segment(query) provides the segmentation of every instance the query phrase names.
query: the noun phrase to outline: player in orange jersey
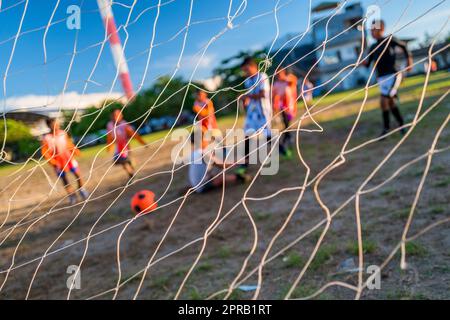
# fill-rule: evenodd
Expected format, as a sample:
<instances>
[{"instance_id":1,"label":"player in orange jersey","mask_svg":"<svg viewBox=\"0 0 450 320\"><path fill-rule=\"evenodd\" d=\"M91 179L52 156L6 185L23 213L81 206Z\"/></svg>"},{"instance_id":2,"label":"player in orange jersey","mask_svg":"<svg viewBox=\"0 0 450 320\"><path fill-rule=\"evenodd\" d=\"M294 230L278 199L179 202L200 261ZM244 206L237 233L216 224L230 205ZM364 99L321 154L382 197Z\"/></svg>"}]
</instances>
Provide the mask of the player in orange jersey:
<instances>
[{"instance_id":1,"label":"player in orange jersey","mask_svg":"<svg viewBox=\"0 0 450 320\"><path fill-rule=\"evenodd\" d=\"M133 137L144 146L147 145L140 135L136 133L129 123L124 120L121 110L114 110L111 116L111 121L107 125L107 141L108 151L112 151L114 148L114 156L113 160L115 165L121 165L128 174L130 179L134 178L135 170L132 161L129 155L130 147L130 141Z\"/></svg>"},{"instance_id":2,"label":"player in orange jersey","mask_svg":"<svg viewBox=\"0 0 450 320\"><path fill-rule=\"evenodd\" d=\"M43 137L41 151L43 156L55 169L56 173L63 183L65 189L69 196L69 200L71 204L75 204L77 200L76 192L68 181L66 173L70 171L76 177L78 184L78 191L82 199L86 201L88 194L84 188L78 163L74 157L80 155L80 151L75 147L71 139L65 131L60 129L59 122L55 119L47 119L47 124L51 131Z\"/></svg>"},{"instance_id":3,"label":"player in orange jersey","mask_svg":"<svg viewBox=\"0 0 450 320\"><path fill-rule=\"evenodd\" d=\"M291 89L292 99L291 99L293 104L292 106L292 110L291 112L293 117L295 117L297 112L298 86L298 77L293 73L291 69L287 69L286 72L286 80L288 84L290 89Z\"/></svg>"},{"instance_id":4,"label":"player in orange jersey","mask_svg":"<svg viewBox=\"0 0 450 320\"><path fill-rule=\"evenodd\" d=\"M203 149L208 145L208 141L204 139L206 132L213 133L213 131L218 129L215 115L215 111L213 103L208 97L206 92L202 90L198 90L197 93L196 99L194 103L193 110L197 117L197 123L201 128L203 140L202 143Z\"/></svg>"},{"instance_id":5,"label":"player in orange jersey","mask_svg":"<svg viewBox=\"0 0 450 320\"><path fill-rule=\"evenodd\" d=\"M284 69L283 69L278 72L276 81L274 83L272 90L272 96L274 112L281 115L285 129L289 130L290 122L295 118L296 112L296 96L297 88L296 90L297 81L290 76ZM285 131L280 142L280 151L283 156L287 158L292 158L292 151L290 148L292 141L290 131ZM295 90L291 89L295 85Z\"/></svg>"}]
</instances>

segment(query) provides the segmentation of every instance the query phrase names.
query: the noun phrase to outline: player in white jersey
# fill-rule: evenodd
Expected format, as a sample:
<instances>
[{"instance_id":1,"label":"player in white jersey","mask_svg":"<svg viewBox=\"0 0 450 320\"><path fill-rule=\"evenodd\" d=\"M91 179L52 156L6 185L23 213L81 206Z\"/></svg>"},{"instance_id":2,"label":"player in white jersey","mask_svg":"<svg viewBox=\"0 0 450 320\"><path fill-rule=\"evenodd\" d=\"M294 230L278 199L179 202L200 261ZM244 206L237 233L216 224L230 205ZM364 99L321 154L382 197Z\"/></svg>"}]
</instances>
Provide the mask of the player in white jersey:
<instances>
[{"instance_id":1,"label":"player in white jersey","mask_svg":"<svg viewBox=\"0 0 450 320\"><path fill-rule=\"evenodd\" d=\"M242 174L245 171L248 165L249 145L249 137L255 134L262 134L269 139L271 138L271 130L272 110L270 94L270 85L268 77L265 73L259 72L258 67L254 59L247 57L240 66L246 78L244 85L248 92L242 97L243 104L246 111L246 115L244 128L246 137L245 142L245 149L246 163L239 168Z\"/></svg>"}]
</instances>

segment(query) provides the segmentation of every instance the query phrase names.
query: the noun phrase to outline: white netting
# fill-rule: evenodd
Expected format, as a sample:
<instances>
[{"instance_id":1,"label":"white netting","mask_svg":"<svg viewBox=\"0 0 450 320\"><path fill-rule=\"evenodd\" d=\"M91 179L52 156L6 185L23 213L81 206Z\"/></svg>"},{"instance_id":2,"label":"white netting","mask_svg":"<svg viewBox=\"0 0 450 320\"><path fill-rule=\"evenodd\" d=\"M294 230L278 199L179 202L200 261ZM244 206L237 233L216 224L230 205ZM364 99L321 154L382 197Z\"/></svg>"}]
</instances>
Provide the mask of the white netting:
<instances>
[{"instance_id":1,"label":"white netting","mask_svg":"<svg viewBox=\"0 0 450 320\"><path fill-rule=\"evenodd\" d=\"M185 183L187 164L177 164L182 155L170 158L174 143L171 136L194 88L198 87L198 74L213 47L222 40L228 43L240 37L240 28L253 28L256 35L259 21L273 25L259 69L268 74L271 86L280 70L294 67L312 55L318 58L302 73L301 88L317 73L332 42L345 37L348 31L364 25L372 17L364 16L331 33L334 18L351 5L344 0L327 15L313 20L313 1L270 1L270 10L262 10L250 1L226 1L227 12L215 12L208 18L196 19L204 4L193 0L182 4L182 27L171 35L161 29L162 19L170 19L165 9L174 8L180 1L112 1L112 11L127 12L117 26L130 69L140 76L135 81L137 97L163 75L168 74L156 97L140 116L130 121L138 131L176 96L182 97L173 124L164 134L154 133L145 146L131 148L137 162L135 179L125 182L122 171L112 162L104 144L92 149L82 149L81 170L89 195L85 201L70 205L61 185L38 150L24 161L7 160L8 114L16 110L8 104L15 100L9 89L27 78L29 70L40 70L44 86L55 88L52 66L67 58L67 70L58 70L58 96L47 95L46 102L28 105L28 111L41 111L56 106L63 112L62 103L71 93L68 88L78 89L77 103L64 128L67 132L82 119L89 117L92 121L76 143L79 148L104 111L119 101L123 112L134 105L117 92L121 78L118 69L106 76L96 76L111 65L108 32L104 29L101 41L82 44L84 29L65 31L74 39L70 51L50 54L57 46L51 30L66 26L65 1L56 0L45 13L46 25L32 25L36 0L0 1L0 17L14 12L17 25L6 28L14 34L0 34L2 85L2 147L0 233L0 295L16 298L227 298L241 290L250 298L316 298L328 290L337 298L352 296L360 299L377 274L386 270L411 269L407 262L409 253L423 250L413 241L430 232L444 238L448 218L448 129L448 76L446 71L432 75L433 59L448 51L448 43L436 46L448 32L448 16L431 39L426 54L413 62L415 66L426 64L425 75L414 78L405 100L411 116L405 125L377 138L371 127L378 127L379 117L369 115L378 105L374 91L375 66L371 67L364 85L350 91L338 92L340 87L368 59L367 34L359 27L361 43L356 58L309 91L323 91L314 101L307 100L308 91L302 91L298 98L300 114L284 132L295 135L296 160L281 162L278 175L266 177L261 172L277 145L273 143L269 152L259 165L251 166L253 180L245 186L223 185L212 195L197 195L193 187L181 194ZM216 114L228 112L232 115L218 119L221 130L242 128L242 114L239 107L240 97L247 92L240 83L208 91L211 99L220 101L221 95L234 94L234 98L216 106ZM418 14L409 14L414 2L405 0L389 29L393 36L416 25L441 10L448 10L448 1L435 1ZM278 46L282 34L280 16L294 6L308 12L306 28ZM151 188L157 197L158 208L149 215L131 215L129 207L130 198L137 190ZM292 58L294 51L310 37L315 26L325 24L325 39L305 54ZM30 35L39 35L41 58L29 65L20 43ZM94 111L80 112L83 97L89 97L91 87L105 89L104 102ZM349 257L351 251L357 262L351 272L335 272L340 261ZM217 32L207 31L202 43L191 43L190 35L206 30L210 24L221 25ZM100 19L100 12L78 0L81 14ZM423 206L440 212L431 218L422 216L422 207L418 212L419 200L427 190ZM183 71L186 83L168 95L166 91ZM396 211L400 201L409 204L401 218L386 215L386 211ZM71 280L81 276L81 288L76 287L75 281L66 283L68 266L77 266ZM376 1L363 4L389 8L393 1ZM145 43L135 43L132 38L145 28ZM440 182L428 180L435 156L440 163L432 177ZM89 54L92 65L79 64L78 57ZM367 261L379 267L374 274L366 274ZM236 168L224 169L207 182L231 172ZM406 174L417 166L422 168L417 175ZM431 249L441 258L444 247ZM371 257L371 246L378 246L377 254ZM392 235L384 239L383 225ZM251 284L252 289L246 294L242 286ZM419 212L421 216L416 226L414 219ZM380 47L393 40L388 36ZM163 58L170 53L170 63ZM402 128L407 132L399 139ZM168 64L164 71L158 65Z\"/></svg>"}]
</instances>

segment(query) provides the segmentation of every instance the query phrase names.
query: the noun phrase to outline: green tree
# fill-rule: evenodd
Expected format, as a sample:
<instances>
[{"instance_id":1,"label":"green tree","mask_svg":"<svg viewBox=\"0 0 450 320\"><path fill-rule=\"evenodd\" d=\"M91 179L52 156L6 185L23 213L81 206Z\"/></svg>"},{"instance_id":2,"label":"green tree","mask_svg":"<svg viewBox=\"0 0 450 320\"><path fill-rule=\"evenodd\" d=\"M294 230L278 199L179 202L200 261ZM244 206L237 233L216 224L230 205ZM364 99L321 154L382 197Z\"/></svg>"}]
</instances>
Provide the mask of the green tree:
<instances>
[{"instance_id":1,"label":"green tree","mask_svg":"<svg viewBox=\"0 0 450 320\"><path fill-rule=\"evenodd\" d=\"M259 50L257 51L241 51L237 54L229 58L225 59L221 61L220 66L213 71L214 75L217 75L221 77L223 81L222 87L227 88L225 87L235 86L242 82L243 78L240 67L242 62L245 57L252 57L258 64L265 59L265 50Z\"/></svg>"},{"instance_id":2,"label":"green tree","mask_svg":"<svg viewBox=\"0 0 450 320\"><path fill-rule=\"evenodd\" d=\"M38 149L40 145L36 138L33 137L28 126L24 122L17 121L10 119L6 119L6 133L5 130L5 122L2 121L0 127L0 140L2 143L5 142L6 147L14 153L15 158L26 158L32 155Z\"/></svg>"},{"instance_id":3,"label":"green tree","mask_svg":"<svg viewBox=\"0 0 450 320\"><path fill-rule=\"evenodd\" d=\"M21 140L34 139L30 132L29 128L23 122L17 121L10 119L6 119L6 133L5 130L5 123L1 120L0 140L6 142L7 144L11 143L15 143ZM6 134L6 141L5 139L5 132Z\"/></svg>"},{"instance_id":4,"label":"green tree","mask_svg":"<svg viewBox=\"0 0 450 320\"><path fill-rule=\"evenodd\" d=\"M235 55L227 59L222 60L219 67L214 70L213 74L221 77L222 81L221 87L217 89L222 90L216 97L217 104L221 106L225 106L236 100L239 94L234 90L229 88L234 88L240 90L244 89L243 84L244 77L241 71L241 66L242 62L245 57L252 57L258 64L265 59L265 50L259 50L257 51L242 51ZM218 114L225 114L234 112L236 104L228 106L230 107L222 111Z\"/></svg>"},{"instance_id":5,"label":"green tree","mask_svg":"<svg viewBox=\"0 0 450 320\"><path fill-rule=\"evenodd\" d=\"M83 114L80 116L79 121L71 124L70 132L76 136L81 136L86 133L92 133L106 128L108 121L113 110L118 109L123 109L124 118L136 127L140 126L142 122L147 121L151 118L156 118L169 115L175 116L180 112L180 108L190 111L194 102L195 87L188 84L182 77L177 77L171 80L168 76L160 77L149 89L143 91L131 102L124 107L120 102L107 102L103 103L101 108L93 106L85 110ZM73 114L69 113L65 116L66 122L72 118Z\"/></svg>"},{"instance_id":6,"label":"green tree","mask_svg":"<svg viewBox=\"0 0 450 320\"><path fill-rule=\"evenodd\" d=\"M79 122L72 123L70 130L71 134L79 137L87 133L87 134L99 131L100 130L105 129L107 124L110 119L110 115L114 109L122 109L122 104L118 102L107 102L102 104L103 107L98 108L93 106L86 109L81 117Z\"/></svg>"}]
</instances>

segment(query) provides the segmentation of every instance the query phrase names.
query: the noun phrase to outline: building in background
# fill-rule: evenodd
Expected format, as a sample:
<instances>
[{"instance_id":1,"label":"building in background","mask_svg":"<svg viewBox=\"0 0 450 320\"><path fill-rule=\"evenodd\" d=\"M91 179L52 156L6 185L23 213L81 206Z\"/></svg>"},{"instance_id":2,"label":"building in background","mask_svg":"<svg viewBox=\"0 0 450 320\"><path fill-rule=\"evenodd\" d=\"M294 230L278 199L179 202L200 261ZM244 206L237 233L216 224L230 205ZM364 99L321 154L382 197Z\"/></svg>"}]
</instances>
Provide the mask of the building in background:
<instances>
[{"instance_id":1,"label":"building in background","mask_svg":"<svg viewBox=\"0 0 450 320\"><path fill-rule=\"evenodd\" d=\"M31 135L35 137L38 137L50 131L46 124L46 119L50 117L53 118L60 118L60 113L56 111L44 113L37 112L19 111L16 112L9 112L5 114L5 118L21 122L25 124L29 127Z\"/></svg>"},{"instance_id":2,"label":"building in background","mask_svg":"<svg viewBox=\"0 0 450 320\"><path fill-rule=\"evenodd\" d=\"M363 20L365 16L365 10L359 2L355 3L339 8L340 4L337 2L324 2L313 8L312 12L315 16L314 21L314 26L312 31L314 44L317 48L322 45L324 41L327 41L325 51L321 48L316 51L316 59L320 61L317 67L318 81L316 84L323 84L323 89L327 90L333 88L339 81L343 81L335 88L338 90L347 90L362 85L366 82L368 75L366 68L356 68L354 71L350 66L356 62L361 52L361 48L367 47ZM339 10L338 13L330 18L333 10Z\"/></svg>"},{"instance_id":3,"label":"building in background","mask_svg":"<svg viewBox=\"0 0 450 320\"><path fill-rule=\"evenodd\" d=\"M368 71L364 68L357 68L350 73L351 69L346 67L356 62L362 47L367 45L363 41L363 34L364 30L362 21L365 15L365 11L362 5L358 2L340 8L330 21L331 10L338 10L339 2L322 2L312 9L313 18L312 31L298 43L295 36L291 34L287 38L281 38L285 41L279 41L277 47L281 47L281 43L285 44L273 59L276 65L282 62L283 66L292 65L291 69L301 78L309 71L309 79L315 86L322 85L316 93L333 88L334 91L351 89L364 84L368 76ZM327 37L327 42L324 53L322 45ZM342 79L344 79L335 89L334 85Z\"/></svg>"},{"instance_id":4,"label":"building in background","mask_svg":"<svg viewBox=\"0 0 450 320\"><path fill-rule=\"evenodd\" d=\"M440 70L448 70L450 67L450 56L449 52L448 43L444 42L436 43L431 51L434 53L433 60L434 64L434 68L432 68L432 72ZM427 72L428 68L429 58L428 60L430 46L425 46L411 51L415 63L412 70L410 74L422 74ZM405 65L407 63L403 57L399 60L401 65Z\"/></svg>"}]
</instances>

